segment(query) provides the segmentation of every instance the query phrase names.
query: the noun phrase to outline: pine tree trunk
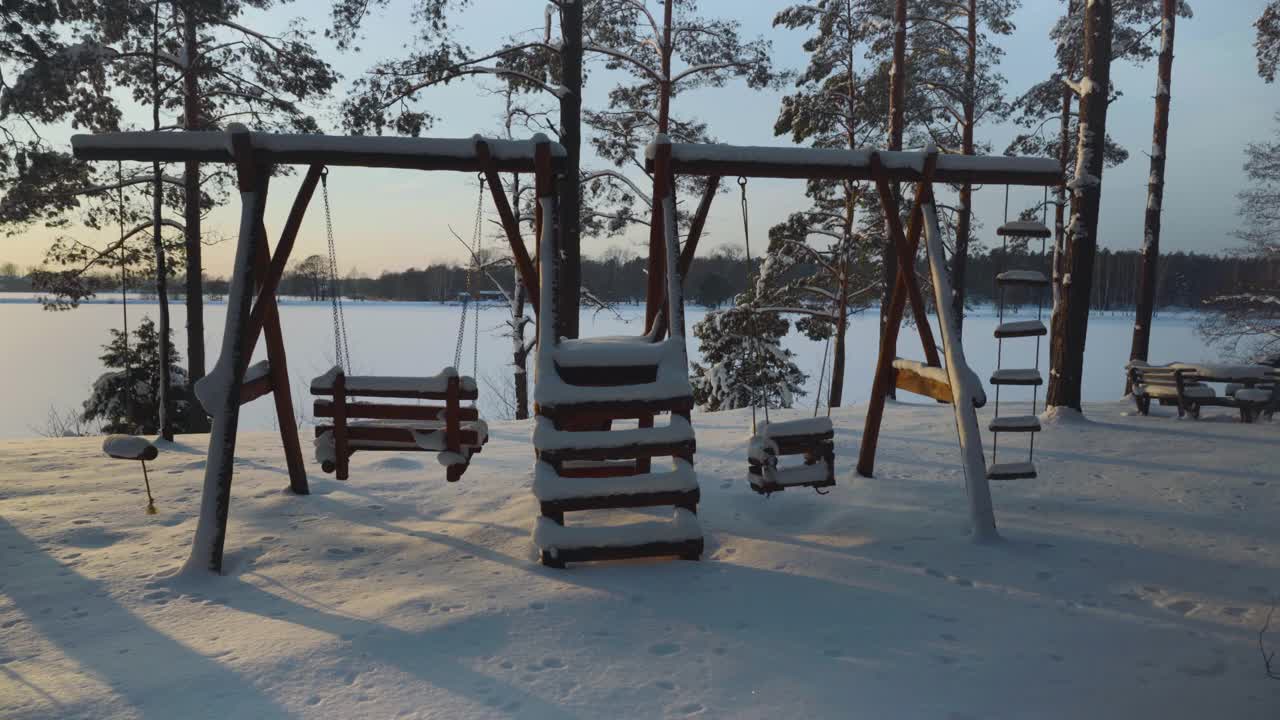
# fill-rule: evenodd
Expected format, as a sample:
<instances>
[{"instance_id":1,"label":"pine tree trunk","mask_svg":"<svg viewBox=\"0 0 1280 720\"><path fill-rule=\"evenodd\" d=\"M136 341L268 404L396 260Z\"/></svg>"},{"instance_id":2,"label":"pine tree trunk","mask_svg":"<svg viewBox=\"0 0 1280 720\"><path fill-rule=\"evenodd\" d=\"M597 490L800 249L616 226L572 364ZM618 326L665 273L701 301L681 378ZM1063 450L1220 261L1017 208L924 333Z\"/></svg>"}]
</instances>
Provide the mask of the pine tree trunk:
<instances>
[{"instance_id":1,"label":"pine tree trunk","mask_svg":"<svg viewBox=\"0 0 1280 720\"><path fill-rule=\"evenodd\" d=\"M525 289L520 277L519 269L513 267L513 289L511 319L511 334L513 357L513 383L515 398L515 417L519 420L527 419L529 415L527 358L529 354L525 344L524 329L524 319L526 300ZM520 226L520 175L515 173L512 177L511 201L516 227ZM508 137L510 134L510 113L508 113Z\"/></svg>"},{"instance_id":2,"label":"pine tree trunk","mask_svg":"<svg viewBox=\"0 0 1280 720\"><path fill-rule=\"evenodd\" d=\"M647 265L646 316L646 332L650 329L657 314L663 304L665 281L665 248L664 225L661 188L665 186L668 179L654 175L653 182L649 252ZM669 129L673 19L673 0L665 0L660 53L661 61L657 134L666 134Z\"/></svg>"},{"instance_id":3,"label":"pine tree trunk","mask_svg":"<svg viewBox=\"0 0 1280 720\"><path fill-rule=\"evenodd\" d=\"M893 53L890 76L890 112L888 142L888 149L892 151L902 150L905 127L905 94L907 19L907 0L895 0ZM896 283L898 268L896 249L892 239L886 230L882 249L883 287L880 309L880 324L881 338L885 334L894 287ZM902 206L901 186L894 182L893 189L899 207ZM890 386L887 393L889 397L896 398L896 387Z\"/></svg>"},{"instance_id":4,"label":"pine tree trunk","mask_svg":"<svg viewBox=\"0 0 1280 720\"><path fill-rule=\"evenodd\" d=\"M902 137L906 130L906 0L897 0L893 9L893 62L890 68L890 85L888 89L888 150L902 150ZM884 288L881 298L881 337L884 337L884 327L888 322L888 307L893 296L893 286L897 281L897 250L893 245L893 241L886 231L884 235L884 246L881 252ZM893 191L902 206L902 190L901 185L893 182Z\"/></svg>"},{"instance_id":5,"label":"pine tree trunk","mask_svg":"<svg viewBox=\"0 0 1280 720\"><path fill-rule=\"evenodd\" d=\"M843 263L844 270L839 288L841 299L838 305L835 331L833 359L831 373L830 392L828 404L829 408L839 407L842 403L846 356L847 312L848 282L847 263Z\"/></svg>"},{"instance_id":6,"label":"pine tree trunk","mask_svg":"<svg viewBox=\"0 0 1280 720\"><path fill-rule=\"evenodd\" d=\"M1080 410L1085 346L1088 324L1101 197L1112 48L1112 0L1091 0L1085 5L1084 32L1084 80L1081 84L1080 113L1076 170L1072 185L1073 203L1072 218L1067 235L1067 273L1063 279L1063 296L1052 317L1051 361L1053 369L1050 374L1046 402L1047 406L1063 406Z\"/></svg>"},{"instance_id":7,"label":"pine tree trunk","mask_svg":"<svg viewBox=\"0 0 1280 720\"><path fill-rule=\"evenodd\" d=\"M1135 320L1130 360L1148 360L1151 327L1157 281L1161 219L1167 151L1176 11L1176 0L1162 0L1162 38L1158 66L1158 80L1155 98L1155 112L1147 204ZM1132 389L1126 382L1126 394Z\"/></svg>"},{"instance_id":8,"label":"pine tree trunk","mask_svg":"<svg viewBox=\"0 0 1280 720\"><path fill-rule=\"evenodd\" d=\"M160 162L153 162L153 225L152 230L156 269L156 284L159 321L158 338L159 384L157 389L158 421L159 432L165 440L172 440L174 435L172 426L170 389L171 385L170 358L171 351L170 322L167 292L167 266L162 234L163 224L163 176ZM151 79L153 130L159 133L161 126L160 117L161 107L158 64L159 60L159 16L160 2L157 0L153 6L153 32L151 54Z\"/></svg>"},{"instance_id":9,"label":"pine tree trunk","mask_svg":"<svg viewBox=\"0 0 1280 720\"><path fill-rule=\"evenodd\" d=\"M1066 217L1068 199L1065 185L1061 185L1056 188L1054 239L1051 273L1052 302L1054 309L1058 306L1061 296L1062 263L1065 255ZM1058 160L1064 170L1069 164L1071 140L1070 133L1072 111L1075 94L1071 89L1063 87L1062 104L1060 119ZM1069 0L1067 10L1068 18L1074 13L1076 6L1075 0ZM1074 63L1065 69L1067 78L1073 76L1075 72Z\"/></svg>"},{"instance_id":10,"label":"pine tree trunk","mask_svg":"<svg viewBox=\"0 0 1280 720\"><path fill-rule=\"evenodd\" d=\"M953 304L959 336L963 337L968 256L972 224L972 183L965 183L960 188L955 244L952 261ZM974 141L974 128L976 120L976 77L977 13L976 0L969 0L968 9L967 44L964 99L963 103L962 154L971 155L975 154Z\"/></svg>"},{"instance_id":11,"label":"pine tree trunk","mask_svg":"<svg viewBox=\"0 0 1280 720\"><path fill-rule=\"evenodd\" d=\"M199 407L193 393L195 383L205 376L205 347L204 338L200 188L200 163L187 161L184 168L184 231L186 262L186 316L188 376L188 400L193 408ZM201 130L201 113L197 73L198 47L196 20L192 7L188 5L183 12L183 41L186 64L183 81L183 126L186 131ZM208 430L207 416L202 412L192 412L190 432L204 432Z\"/></svg>"},{"instance_id":12,"label":"pine tree trunk","mask_svg":"<svg viewBox=\"0 0 1280 720\"><path fill-rule=\"evenodd\" d=\"M561 337L574 338L579 337L581 272L581 197L580 176L581 154L581 118L583 75L583 2L570 2L560 4L562 39L560 53L562 73L562 83L568 92L560 98L560 143L566 149L567 157L559 195L558 218L560 225L560 295L557 318L560 326L557 331Z\"/></svg>"}]
</instances>

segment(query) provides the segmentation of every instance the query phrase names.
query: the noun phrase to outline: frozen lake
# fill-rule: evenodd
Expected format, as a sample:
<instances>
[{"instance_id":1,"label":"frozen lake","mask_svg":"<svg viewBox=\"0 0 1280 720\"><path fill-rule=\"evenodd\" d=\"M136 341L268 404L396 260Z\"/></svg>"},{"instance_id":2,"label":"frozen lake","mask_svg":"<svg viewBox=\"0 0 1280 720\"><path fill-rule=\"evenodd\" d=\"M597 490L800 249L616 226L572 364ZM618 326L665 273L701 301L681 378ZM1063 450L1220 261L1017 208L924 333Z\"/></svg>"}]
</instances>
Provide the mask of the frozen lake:
<instances>
[{"instance_id":1,"label":"frozen lake","mask_svg":"<svg viewBox=\"0 0 1280 720\"><path fill-rule=\"evenodd\" d=\"M99 359L109 328L121 326L120 304L95 301L70 312L46 312L27 295L0 295L0 326L5 327L6 351L0 363L0 393L7 409L0 417L0 437L28 437L42 429L51 408L61 411L79 408L95 378L103 371ZM346 315L352 359L357 373L400 375L433 374L453 362L459 306L432 303L347 302ZM281 308L289 366L300 417L309 417L308 381L333 365L331 307L326 303L285 301ZM1086 363L1085 401L1110 400L1121 396L1132 327L1131 314L1095 314L1091 321ZM480 314L479 371L482 413L495 419L509 416L499 397L508 385L511 341L502 333L506 307L485 307ZM851 320L846 375L846 402L864 403L869 394L878 343L878 315L872 310ZM1216 356L1196 334L1194 314L1165 314L1154 323L1151 356L1155 361L1208 361ZM995 366L994 311L982 308L971 312L966 321L966 352L971 366L985 379ZM641 332L642 307L621 307L622 318L606 313L583 316L583 335L629 334ZM816 388L825 346L793 333L786 343L797 354L800 367L810 375L808 388ZM241 427L252 430L271 429L275 420L270 399L263 398L245 407ZM220 301L206 305L207 348L212 357L219 347L225 307ZM1018 340L1006 347L1005 367L1029 366L1034 360L1034 340ZM918 339L912 328L903 328L900 355L922 359ZM172 304L175 340L185 359L184 306ZM156 303L140 300L129 304L130 323L134 326L144 314L156 317ZM702 308L689 307L686 318L690 327L706 313ZM462 371L471 373L470 326ZM812 392L798 402L812 408ZM696 343L690 343L691 359L697 359ZM266 356L260 342L255 359Z\"/></svg>"}]
</instances>

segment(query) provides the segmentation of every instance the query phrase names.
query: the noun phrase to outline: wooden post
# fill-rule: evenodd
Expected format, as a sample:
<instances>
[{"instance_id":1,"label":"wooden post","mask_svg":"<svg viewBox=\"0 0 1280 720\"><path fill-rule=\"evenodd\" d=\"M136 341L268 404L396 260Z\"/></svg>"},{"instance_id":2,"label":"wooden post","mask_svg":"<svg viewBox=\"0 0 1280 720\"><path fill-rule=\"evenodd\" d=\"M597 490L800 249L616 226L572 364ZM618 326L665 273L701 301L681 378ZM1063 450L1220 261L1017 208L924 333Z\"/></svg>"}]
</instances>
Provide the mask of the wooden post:
<instances>
[{"instance_id":1,"label":"wooden post","mask_svg":"<svg viewBox=\"0 0 1280 720\"><path fill-rule=\"evenodd\" d=\"M709 176L707 180L707 184L690 224L689 233L680 255L678 271L682 279L687 277L694 259L700 238L703 232L712 203L718 191L721 181L720 176Z\"/></svg>"},{"instance_id":2,"label":"wooden post","mask_svg":"<svg viewBox=\"0 0 1280 720\"><path fill-rule=\"evenodd\" d=\"M527 297L536 313L538 309L537 274L520 232L519 225L502 185L501 180L496 170L492 169L490 152L486 141L478 140L476 144L477 154L484 169L483 172L501 222L510 245L518 274L525 288Z\"/></svg>"},{"instance_id":3,"label":"wooden post","mask_svg":"<svg viewBox=\"0 0 1280 720\"><path fill-rule=\"evenodd\" d=\"M260 298L259 302L265 302L262 325L262 331L266 345L272 394L288 470L291 490L296 494L303 495L310 494L306 469L302 455L298 428L294 413L284 342L275 292L272 288L265 300ZM267 290L272 257L267 247L265 229L263 227L257 247L257 262L263 285L262 290ZM256 338L246 340L246 363L250 359L256 342ZM287 252L287 248L278 248L278 253Z\"/></svg>"},{"instance_id":4,"label":"wooden post","mask_svg":"<svg viewBox=\"0 0 1280 720\"><path fill-rule=\"evenodd\" d=\"M347 430L347 399L345 387L346 380L344 372L338 372L333 382L333 424L336 476L340 480L347 480L349 476L349 456Z\"/></svg>"},{"instance_id":5,"label":"wooden post","mask_svg":"<svg viewBox=\"0 0 1280 720\"><path fill-rule=\"evenodd\" d=\"M906 304L910 298L928 365L939 367L940 363L914 269L915 256L923 227L922 205L930 190L930 183L936 163L936 153L926 159L924 180L916 186L916 198L907 235L903 236L896 195L883 175L878 155L872 155L873 167L889 234L898 250L898 269L885 323L882 327L880 350L862 436L857 472L864 477L872 477L885 404L894 384L893 362L897 355L897 341Z\"/></svg>"},{"instance_id":6,"label":"wooden post","mask_svg":"<svg viewBox=\"0 0 1280 720\"><path fill-rule=\"evenodd\" d=\"M446 415L446 430L445 445L447 450L451 452L461 454L459 414L460 403L459 399L460 379L456 374L448 379L447 384L445 417Z\"/></svg>"},{"instance_id":7,"label":"wooden post","mask_svg":"<svg viewBox=\"0 0 1280 720\"><path fill-rule=\"evenodd\" d=\"M228 299L221 354L215 368L205 379L211 389L213 421L206 465L200 512L191 554L185 569L206 568L220 574L222 568L233 473L241 389L246 361L251 349L246 347L245 329L248 324L253 296L253 266L256 244L264 240L259 236L267 198L271 168L255 163L249 130L238 124L231 127L230 136L242 202L240 230Z\"/></svg>"},{"instance_id":8,"label":"wooden post","mask_svg":"<svg viewBox=\"0 0 1280 720\"><path fill-rule=\"evenodd\" d=\"M665 301L665 276L666 268L665 235L662 202L669 192L669 182L671 178L671 147L669 142L659 142L656 146L656 152L654 162L654 186L652 219L654 223L650 235L649 259L647 264L646 307L645 330L647 334L654 329L654 323Z\"/></svg>"}]
</instances>

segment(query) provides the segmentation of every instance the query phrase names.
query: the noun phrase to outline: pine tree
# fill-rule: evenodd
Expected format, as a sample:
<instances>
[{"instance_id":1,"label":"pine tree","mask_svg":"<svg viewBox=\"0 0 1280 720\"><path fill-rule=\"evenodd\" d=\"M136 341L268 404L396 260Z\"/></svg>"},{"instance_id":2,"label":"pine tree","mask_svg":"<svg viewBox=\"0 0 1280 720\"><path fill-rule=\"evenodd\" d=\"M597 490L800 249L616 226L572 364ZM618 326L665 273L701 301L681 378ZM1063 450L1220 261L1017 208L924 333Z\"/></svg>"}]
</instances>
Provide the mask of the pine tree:
<instances>
[{"instance_id":1,"label":"pine tree","mask_svg":"<svg viewBox=\"0 0 1280 720\"><path fill-rule=\"evenodd\" d=\"M111 329L112 340L105 346L101 361L108 370L95 381L90 397L83 404L82 421L100 423L102 432L151 435L160 432L161 377L160 338L155 323L146 316L129 338L128 332ZM176 432L190 432L196 415L184 391L189 380L180 364L180 355L167 343L169 350L167 361L171 395L176 398L172 422Z\"/></svg>"},{"instance_id":2,"label":"pine tree","mask_svg":"<svg viewBox=\"0 0 1280 720\"><path fill-rule=\"evenodd\" d=\"M1083 77L1070 85L1079 98L1079 128L1076 154L1077 164L1070 186L1072 194L1072 217L1067 231L1066 254L1062 299L1052 310L1051 369L1045 404L1081 410L1081 389L1100 209L1108 106L1110 101L1113 17L1111 0L1089 0L1084 11L1084 34Z\"/></svg>"},{"instance_id":3,"label":"pine tree","mask_svg":"<svg viewBox=\"0 0 1280 720\"><path fill-rule=\"evenodd\" d=\"M767 302L803 315L797 326L814 340L832 340L834 348L829 405L842 404L847 318L868 304L882 285L876 278L888 277L882 268L884 240L874 194L868 182L809 181L805 187L812 206L771 229L768 255L757 286L757 294ZM878 47L886 41L882 16L884 0L821 0L817 3L786 7L774 18L774 26L815 30L804 46L810 60L797 79L795 93L784 97L774 132L820 148L858 149L875 143L882 136L888 96L876 90L885 88L889 67L878 56ZM819 247L810 245L815 237Z\"/></svg>"},{"instance_id":4,"label":"pine tree","mask_svg":"<svg viewBox=\"0 0 1280 720\"><path fill-rule=\"evenodd\" d=\"M934 143L944 153L971 155L990 149L975 140L976 125L991 117L1003 117L1007 108L1004 96L1004 78L996 71L1004 51L993 42L992 36L1007 36L1014 31L1010 18L1020 5L1020 0L919 0L915 13L911 17L913 24L910 82L922 97L923 103L917 131L918 139ZM954 295L952 299L958 321L963 322L967 281L966 271L973 228L972 183L958 186L958 203L952 212L954 233L952 248L951 276Z\"/></svg>"},{"instance_id":5,"label":"pine tree","mask_svg":"<svg viewBox=\"0 0 1280 720\"><path fill-rule=\"evenodd\" d=\"M1155 115L1149 177L1148 200L1145 210L1142 271L1139 277L1136 315L1131 347L1130 360L1146 361L1148 356L1157 280L1165 172L1168 154L1168 138L1174 45L1177 0L1161 0L1162 11L1161 38L1155 97Z\"/></svg>"},{"instance_id":6,"label":"pine tree","mask_svg":"<svg viewBox=\"0 0 1280 720\"><path fill-rule=\"evenodd\" d=\"M163 121L153 116L146 127L164 130L216 130L235 120L262 130L318 131L318 125L301 103L325 94L338 78L308 43L308 33L297 26L275 37L245 26L245 16L272 5L268 0L162 0L121 4L107 0L83 0L49 9L51 36L84 38L79 42L15 55L18 70L0 98L0 118L15 117L46 124L67 121L77 128L95 132L119 130L124 123L124 109L137 100L154 106L156 94ZM10 234L33 222L64 224L66 211L79 207L88 215L102 212L100 198L118 183L129 187L156 183L156 172L135 169L116 183L95 182L99 169L74 160L67 154L43 143L6 169L1 157L0 222ZM182 175L160 174L158 196L184 220L163 220L184 234L189 361L192 378L199 379L204 371L201 217L226 198L232 175L219 165L203 172L199 163L185 163ZM157 93L153 92L153 65L158 66Z\"/></svg>"},{"instance_id":7,"label":"pine tree","mask_svg":"<svg viewBox=\"0 0 1280 720\"><path fill-rule=\"evenodd\" d=\"M407 57L380 63L354 84L354 92L343 104L344 123L351 131L419 135L436 120L418 104L422 90L470 75L500 75L555 98L560 123L552 129L566 147L568 168L581 168L580 142L587 142L613 169L578 174L595 198L583 198L562 188L561 335L576 337L580 278L580 230L621 230L633 224L649 224L652 242L662 224L654 220L659 204L638 188L654 185L645 168L644 149L657 133L667 133L677 142L702 142L710 138L705 124L675 116L671 111L671 99L688 90L722 86L735 77L758 89L775 81L768 41L743 39L737 20L702 17L694 0L551 0L539 36L483 53L472 53L452 37L452 16L466 0L415 0L415 15L421 36L418 46ZM585 58L629 78L610 89L608 109L582 108L577 78ZM371 7L386 6L387 0L340 0L335 5L332 35L343 47L355 44ZM701 180L683 179L677 189L700 192ZM560 39L553 41L552 18L559 17ZM647 207L638 212L631 204L648 196Z\"/></svg>"},{"instance_id":8,"label":"pine tree","mask_svg":"<svg viewBox=\"0 0 1280 720\"><path fill-rule=\"evenodd\" d=\"M762 311L750 290L739 297L734 307L709 313L692 328L705 364L692 363L690 379L696 404L708 412L750 407L789 408L796 398L803 395L803 385L807 378L794 362L794 354L780 345L790 330L790 322L777 313Z\"/></svg>"},{"instance_id":9,"label":"pine tree","mask_svg":"<svg viewBox=\"0 0 1280 720\"><path fill-rule=\"evenodd\" d=\"M1274 83L1277 71L1280 66L1280 0L1271 0L1255 24L1256 31L1255 46L1257 57L1259 75L1268 83Z\"/></svg>"}]
</instances>

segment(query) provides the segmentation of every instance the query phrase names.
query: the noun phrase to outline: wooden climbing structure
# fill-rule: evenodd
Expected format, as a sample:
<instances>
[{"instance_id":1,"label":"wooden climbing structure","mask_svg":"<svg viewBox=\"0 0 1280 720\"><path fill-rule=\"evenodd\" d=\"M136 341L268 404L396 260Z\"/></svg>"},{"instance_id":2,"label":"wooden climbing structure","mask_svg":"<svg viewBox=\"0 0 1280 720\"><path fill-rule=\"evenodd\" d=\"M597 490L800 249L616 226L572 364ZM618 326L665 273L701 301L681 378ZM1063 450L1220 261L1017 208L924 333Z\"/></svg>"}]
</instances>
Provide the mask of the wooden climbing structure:
<instances>
[{"instance_id":1,"label":"wooden climbing structure","mask_svg":"<svg viewBox=\"0 0 1280 720\"><path fill-rule=\"evenodd\" d=\"M694 217L682 257L695 249L707 211L722 177L873 181L877 189L889 238L897 251L898 269L882 339L858 464L860 474L871 476L885 405L891 387L918 393L953 404L975 539L983 540L997 537L982 443L975 410L986 402L980 383L966 363L951 305L951 290L933 192L933 183L957 183L1056 186L1062 183L1062 167L1053 159L949 155L940 155L934 150L919 152L752 147L694 144L670 144L660 139L649 150L650 165L655 170L669 164L671 173L708 177L707 191ZM923 238L934 294L934 306L940 317L942 354L933 337L920 284L915 273L915 260ZM909 305L926 355L923 363L897 357L897 342L904 313ZM914 183L915 191L907 229L903 229L898 183ZM767 453L761 452L756 460L767 461ZM817 431L807 441L822 436Z\"/></svg>"},{"instance_id":2,"label":"wooden climbing structure","mask_svg":"<svg viewBox=\"0 0 1280 720\"><path fill-rule=\"evenodd\" d=\"M700 492L693 466L696 443L690 416L693 405L686 350L682 272L665 273L665 268L679 267L679 250L669 172L660 164L656 197L664 205L661 250L656 266L665 281L645 335L572 339L557 338L558 267L545 258L559 258L556 234L544 226L539 252L542 312L538 319L538 344L535 368L535 461L533 491L541 509L534 536L543 564L559 568L574 562L662 556L698 559L703 551L703 537L696 515ZM623 524L600 524L608 510L670 507L670 517Z\"/></svg>"}]
</instances>

